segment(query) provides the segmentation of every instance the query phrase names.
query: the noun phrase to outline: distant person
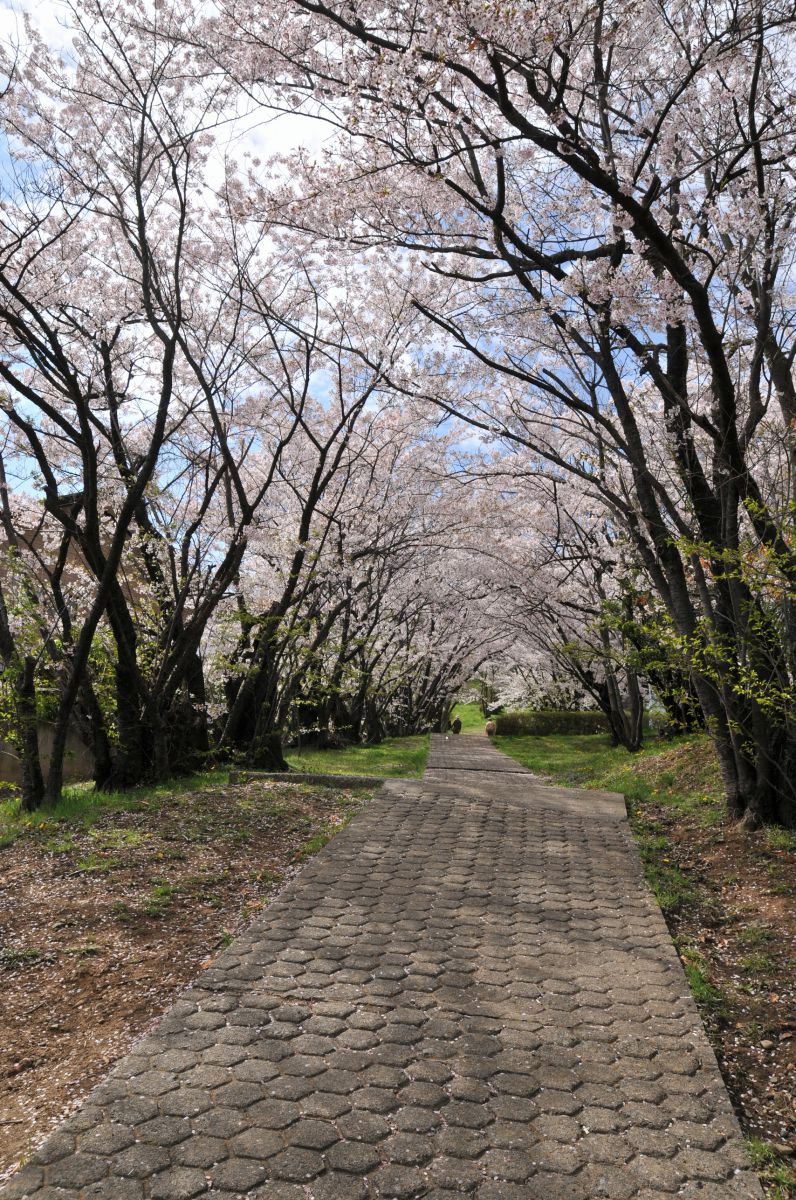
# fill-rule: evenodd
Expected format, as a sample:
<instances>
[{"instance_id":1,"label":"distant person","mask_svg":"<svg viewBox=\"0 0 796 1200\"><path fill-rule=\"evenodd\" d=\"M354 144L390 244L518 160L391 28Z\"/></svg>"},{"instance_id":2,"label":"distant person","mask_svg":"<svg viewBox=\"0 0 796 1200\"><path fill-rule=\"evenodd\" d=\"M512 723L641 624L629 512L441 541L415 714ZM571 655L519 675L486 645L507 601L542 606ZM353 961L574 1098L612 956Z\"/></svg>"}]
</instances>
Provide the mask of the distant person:
<instances>
[{"instance_id":1,"label":"distant person","mask_svg":"<svg viewBox=\"0 0 796 1200\"><path fill-rule=\"evenodd\" d=\"M456 717L452 723L451 728L454 735L460 734L462 726L462 722L460 718Z\"/></svg>"}]
</instances>

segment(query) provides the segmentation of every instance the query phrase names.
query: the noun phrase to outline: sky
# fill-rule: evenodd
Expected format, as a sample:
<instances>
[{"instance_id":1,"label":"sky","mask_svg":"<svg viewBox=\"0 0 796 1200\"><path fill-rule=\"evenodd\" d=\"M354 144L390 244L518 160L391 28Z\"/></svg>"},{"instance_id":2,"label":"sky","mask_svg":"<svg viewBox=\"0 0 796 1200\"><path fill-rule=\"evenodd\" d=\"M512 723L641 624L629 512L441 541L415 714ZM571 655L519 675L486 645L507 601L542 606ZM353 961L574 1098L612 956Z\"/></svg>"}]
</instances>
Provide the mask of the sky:
<instances>
[{"instance_id":1,"label":"sky","mask_svg":"<svg viewBox=\"0 0 796 1200\"><path fill-rule=\"evenodd\" d=\"M56 0L0 0L0 37L3 41L7 39L20 40L24 39L24 14L29 13L35 15L36 22L49 45L58 46L68 44L68 33L64 28L64 6Z\"/></svg>"},{"instance_id":2,"label":"sky","mask_svg":"<svg viewBox=\"0 0 796 1200\"><path fill-rule=\"evenodd\" d=\"M261 109L257 117L243 118L228 141L234 141L236 153L248 150L252 155L264 158L303 146L311 150L319 147L331 136L327 125L300 114L264 114ZM0 0L0 43L25 44L25 16L30 15L46 42L54 49L68 49L71 41L69 6L61 0Z\"/></svg>"}]
</instances>

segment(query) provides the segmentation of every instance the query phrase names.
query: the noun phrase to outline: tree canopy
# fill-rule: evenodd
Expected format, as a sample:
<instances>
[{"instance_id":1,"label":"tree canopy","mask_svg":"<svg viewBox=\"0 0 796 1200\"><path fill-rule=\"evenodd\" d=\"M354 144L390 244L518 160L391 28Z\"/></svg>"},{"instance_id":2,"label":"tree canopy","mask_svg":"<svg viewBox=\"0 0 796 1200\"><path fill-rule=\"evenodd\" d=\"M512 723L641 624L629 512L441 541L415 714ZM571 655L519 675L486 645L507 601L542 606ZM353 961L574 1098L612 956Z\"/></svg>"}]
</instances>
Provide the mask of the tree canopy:
<instances>
[{"instance_id":1,"label":"tree canopy","mask_svg":"<svg viewBox=\"0 0 796 1200\"><path fill-rule=\"evenodd\" d=\"M706 726L716 743L730 814L747 822L796 822L796 619L794 531L794 16L784 3L576 3L552 12L529 6L297 0L274 6L216 0L196 19L182 6L76 1L68 7L69 49L49 47L32 29L3 55L2 137L9 169L0 212L0 319L6 560L0 605L5 720L24 760L26 804L57 798L65 732L78 722L94 752L99 786L127 786L220 755L281 762L280 734L303 726L368 738L440 725L455 692L487 662L542 691L569 688L606 712L614 737L633 750L641 743L645 695L655 694L674 727ZM36 723L44 711L56 722L56 749L45 781L38 761Z\"/></svg>"}]
</instances>

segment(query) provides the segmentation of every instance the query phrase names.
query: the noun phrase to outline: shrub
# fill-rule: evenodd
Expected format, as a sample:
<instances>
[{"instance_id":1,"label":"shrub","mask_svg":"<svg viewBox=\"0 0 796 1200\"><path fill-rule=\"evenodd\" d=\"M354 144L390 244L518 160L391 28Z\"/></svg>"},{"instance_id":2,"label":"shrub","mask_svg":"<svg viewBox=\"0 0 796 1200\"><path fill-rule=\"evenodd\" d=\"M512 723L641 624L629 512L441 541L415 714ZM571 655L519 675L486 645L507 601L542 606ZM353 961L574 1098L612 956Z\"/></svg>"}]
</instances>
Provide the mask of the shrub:
<instances>
[{"instance_id":1,"label":"shrub","mask_svg":"<svg viewBox=\"0 0 796 1200\"><path fill-rule=\"evenodd\" d=\"M603 713L597 710L585 711L540 710L535 712L519 712L500 714L495 718L497 735L514 736L518 735L543 736L554 734L584 734L609 732L608 722Z\"/></svg>"}]
</instances>

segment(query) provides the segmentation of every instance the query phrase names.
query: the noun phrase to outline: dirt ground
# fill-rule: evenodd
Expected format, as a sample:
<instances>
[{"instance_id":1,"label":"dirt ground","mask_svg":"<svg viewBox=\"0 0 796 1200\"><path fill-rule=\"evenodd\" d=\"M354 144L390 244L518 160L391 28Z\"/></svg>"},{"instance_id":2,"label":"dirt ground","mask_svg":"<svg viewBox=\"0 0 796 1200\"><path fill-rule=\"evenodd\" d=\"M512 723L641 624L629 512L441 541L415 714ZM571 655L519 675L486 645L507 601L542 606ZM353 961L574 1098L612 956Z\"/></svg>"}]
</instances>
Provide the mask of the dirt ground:
<instances>
[{"instance_id":1,"label":"dirt ground","mask_svg":"<svg viewBox=\"0 0 796 1200\"><path fill-rule=\"evenodd\" d=\"M371 794L260 782L234 787L168 796L136 804L133 811L109 812L92 824L48 820L46 815L0 852L0 1180L64 1116L212 958Z\"/></svg>"},{"instance_id":2,"label":"dirt ground","mask_svg":"<svg viewBox=\"0 0 796 1200\"><path fill-rule=\"evenodd\" d=\"M0 854L0 1179L94 1085L183 988L370 794L260 782L141 801L133 811L107 813L90 826L43 819ZM677 808L662 789L659 797L643 801L643 820L666 844L657 853L677 870L690 899L668 918L746 1135L761 1142L758 1165L771 1200L796 1196L796 835L776 830L744 833L725 822L718 804ZM695 791L710 769L690 747L679 747L638 765L657 782L666 767L679 791L691 773Z\"/></svg>"},{"instance_id":3,"label":"dirt ground","mask_svg":"<svg viewBox=\"0 0 796 1200\"><path fill-rule=\"evenodd\" d=\"M783 1160L778 1165L767 1152L758 1147L759 1165L771 1197L796 1197L796 882L796 833L773 828L747 833L727 821L718 805L677 812L662 794L660 803L643 801L643 817L664 830L670 856L692 893L690 901L668 918L745 1134L772 1144ZM690 772L697 778L705 769L691 747L682 747L644 763L643 773L658 774L665 758L680 788Z\"/></svg>"}]
</instances>

